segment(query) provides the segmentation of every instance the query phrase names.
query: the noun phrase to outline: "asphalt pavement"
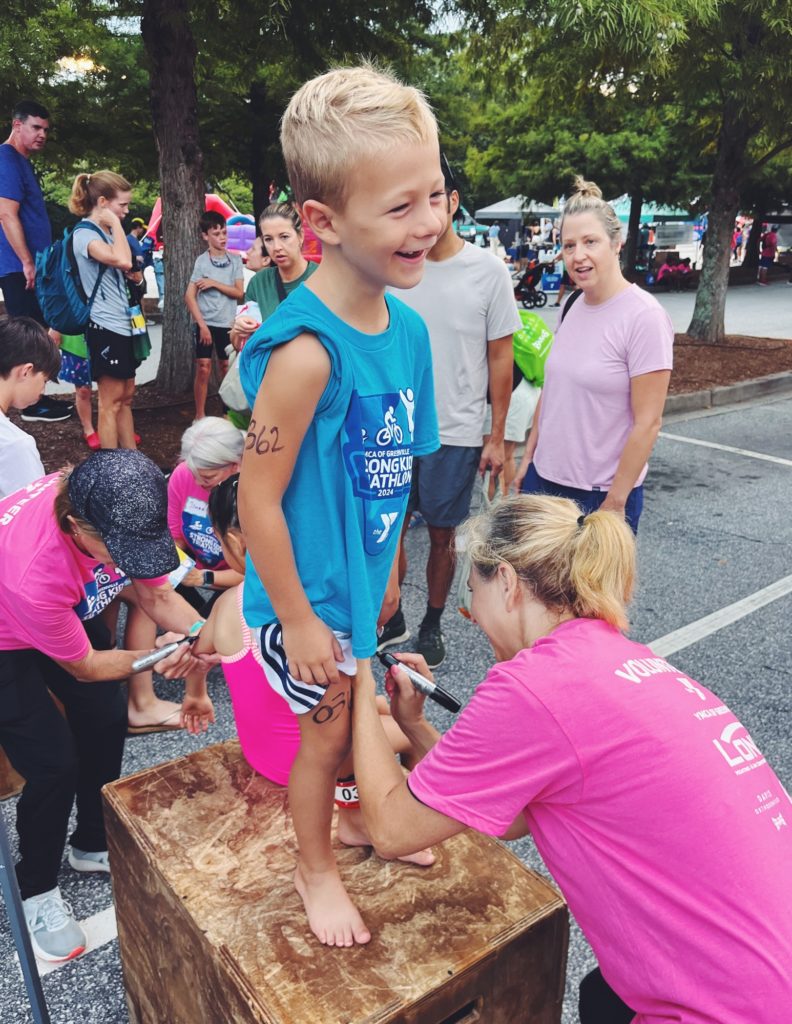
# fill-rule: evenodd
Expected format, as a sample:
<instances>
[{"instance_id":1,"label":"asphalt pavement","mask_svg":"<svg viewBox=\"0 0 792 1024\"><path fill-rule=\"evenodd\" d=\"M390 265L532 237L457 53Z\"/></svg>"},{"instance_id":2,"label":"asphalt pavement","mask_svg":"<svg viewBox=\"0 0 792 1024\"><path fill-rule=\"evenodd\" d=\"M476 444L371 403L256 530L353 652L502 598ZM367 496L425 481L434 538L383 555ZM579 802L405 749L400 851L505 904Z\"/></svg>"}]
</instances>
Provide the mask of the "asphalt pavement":
<instances>
[{"instance_id":1,"label":"asphalt pavement","mask_svg":"<svg viewBox=\"0 0 792 1024\"><path fill-rule=\"evenodd\" d=\"M656 447L646 485L646 503L639 536L639 585L632 613L631 636L647 644L665 637L669 661L719 694L736 711L788 789L792 783L792 743L789 736L790 684L792 665L789 624L792 613L792 521L788 509L792 468L792 398L775 398L668 418ZM128 1022L117 943L113 929L110 879L75 874L64 862L59 884L80 920L88 920L99 947L43 976L43 986L53 1023L62 1024L120 1024ZM437 679L466 701L491 664L492 656L484 635L455 611L453 593L442 622L449 654ZM210 679L219 721L205 740L178 733L137 737L127 742L123 772L133 772L235 735L226 687L216 670ZM0 1024L21 1024L32 1021L4 910L0 911ZM426 529L417 526L406 535L410 566L403 593L404 613L415 631L426 602L424 569L428 548ZM572 927L564 1024L577 1021L575 994L579 980L594 964L593 954L578 930ZM781 320L792 299L792 290L776 286L769 289L734 289L736 305L759 303L765 315L773 306ZM664 296L677 328L692 309L692 296ZM529 867L545 871L530 838L511 845ZM454 717L431 704L429 714L440 729L447 729ZM753 310L753 332L769 335L776 329L770 320L758 319L758 307ZM1 806L13 842L15 800ZM178 687L159 681L161 695L175 696ZM727 330L742 331L728 316ZM693 625L680 641L678 630Z\"/></svg>"}]
</instances>

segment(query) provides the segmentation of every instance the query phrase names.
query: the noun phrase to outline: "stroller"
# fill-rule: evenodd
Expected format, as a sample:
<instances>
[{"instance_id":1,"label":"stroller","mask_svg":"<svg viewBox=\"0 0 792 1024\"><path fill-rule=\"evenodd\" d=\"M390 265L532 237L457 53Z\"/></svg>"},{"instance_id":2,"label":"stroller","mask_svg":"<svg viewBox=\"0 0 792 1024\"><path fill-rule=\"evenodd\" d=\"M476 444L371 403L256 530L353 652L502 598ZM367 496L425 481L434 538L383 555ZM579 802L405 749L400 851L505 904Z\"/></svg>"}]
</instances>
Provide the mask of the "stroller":
<instances>
[{"instance_id":1,"label":"stroller","mask_svg":"<svg viewBox=\"0 0 792 1024\"><path fill-rule=\"evenodd\" d=\"M546 306L547 295L536 288L541 280L543 270L536 259L529 262L522 276L515 285L514 290L515 299L522 303L523 307L527 309Z\"/></svg>"}]
</instances>

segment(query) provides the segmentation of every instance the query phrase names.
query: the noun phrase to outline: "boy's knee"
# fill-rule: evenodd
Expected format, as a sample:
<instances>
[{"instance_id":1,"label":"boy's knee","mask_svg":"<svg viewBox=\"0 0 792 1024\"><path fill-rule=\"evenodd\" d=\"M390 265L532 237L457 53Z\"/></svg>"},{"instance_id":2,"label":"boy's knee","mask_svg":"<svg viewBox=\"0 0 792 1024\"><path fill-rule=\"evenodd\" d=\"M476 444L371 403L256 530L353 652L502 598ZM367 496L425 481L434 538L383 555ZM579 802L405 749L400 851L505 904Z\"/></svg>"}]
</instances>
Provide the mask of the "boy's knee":
<instances>
[{"instance_id":1,"label":"boy's knee","mask_svg":"<svg viewBox=\"0 0 792 1024\"><path fill-rule=\"evenodd\" d=\"M197 359L195 362L195 376L198 381L208 381L211 370L211 361L206 359Z\"/></svg>"}]
</instances>

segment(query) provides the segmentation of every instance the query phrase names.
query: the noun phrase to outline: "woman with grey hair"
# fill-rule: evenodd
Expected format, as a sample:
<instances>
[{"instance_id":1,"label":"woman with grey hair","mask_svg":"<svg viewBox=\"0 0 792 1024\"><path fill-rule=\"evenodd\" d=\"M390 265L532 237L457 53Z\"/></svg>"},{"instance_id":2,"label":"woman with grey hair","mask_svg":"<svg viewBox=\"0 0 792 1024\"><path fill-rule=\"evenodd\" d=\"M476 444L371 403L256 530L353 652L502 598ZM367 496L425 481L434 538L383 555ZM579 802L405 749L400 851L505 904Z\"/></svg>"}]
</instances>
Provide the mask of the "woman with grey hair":
<instances>
[{"instance_id":1,"label":"woman with grey hair","mask_svg":"<svg viewBox=\"0 0 792 1024\"><path fill-rule=\"evenodd\" d=\"M636 532L643 503L643 483L649 458L659 430L672 367L673 327L669 317L655 298L625 279L620 268L621 224L597 186L578 177L571 197L565 206L561 224L562 254L567 271L579 291L567 300L546 365L544 385L515 485L524 492L572 498L587 512L600 508L623 515Z\"/></svg>"},{"instance_id":2,"label":"woman with grey hair","mask_svg":"<svg viewBox=\"0 0 792 1024\"><path fill-rule=\"evenodd\" d=\"M223 557L221 546L212 528L207 504L211 489L239 471L244 445L244 434L227 420L217 417L203 417L185 431L182 440L180 462L171 474L168 485L168 525L177 547L195 561L196 565L184 578L182 585L187 588L203 587L219 592L242 582L241 574L230 568ZM184 595L191 601L190 588Z\"/></svg>"}]
</instances>

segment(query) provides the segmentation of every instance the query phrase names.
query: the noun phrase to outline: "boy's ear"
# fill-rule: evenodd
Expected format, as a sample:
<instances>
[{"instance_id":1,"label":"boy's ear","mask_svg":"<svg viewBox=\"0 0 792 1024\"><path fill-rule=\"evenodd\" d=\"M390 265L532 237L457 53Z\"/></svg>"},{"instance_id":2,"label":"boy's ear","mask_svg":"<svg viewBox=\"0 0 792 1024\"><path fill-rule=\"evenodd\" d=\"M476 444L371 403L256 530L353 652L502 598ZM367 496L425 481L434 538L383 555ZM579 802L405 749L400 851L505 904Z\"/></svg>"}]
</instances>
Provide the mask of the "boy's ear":
<instances>
[{"instance_id":1,"label":"boy's ear","mask_svg":"<svg viewBox=\"0 0 792 1024\"><path fill-rule=\"evenodd\" d=\"M28 363L18 364L11 369L11 376L17 380L23 380L36 371L33 364L29 362Z\"/></svg>"},{"instance_id":2,"label":"boy's ear","mask_svg":"<svg viewBox=\"0 0 792 1024\"><path fill-rule=\"evenodd\" d=\"M308 224L314 233L323 244L338 245L340 240L335 228L335 220L336 212L328 205L315 200L306 200L302 206L302 216L303 222Z\"/></svg>"}]
</instances>

